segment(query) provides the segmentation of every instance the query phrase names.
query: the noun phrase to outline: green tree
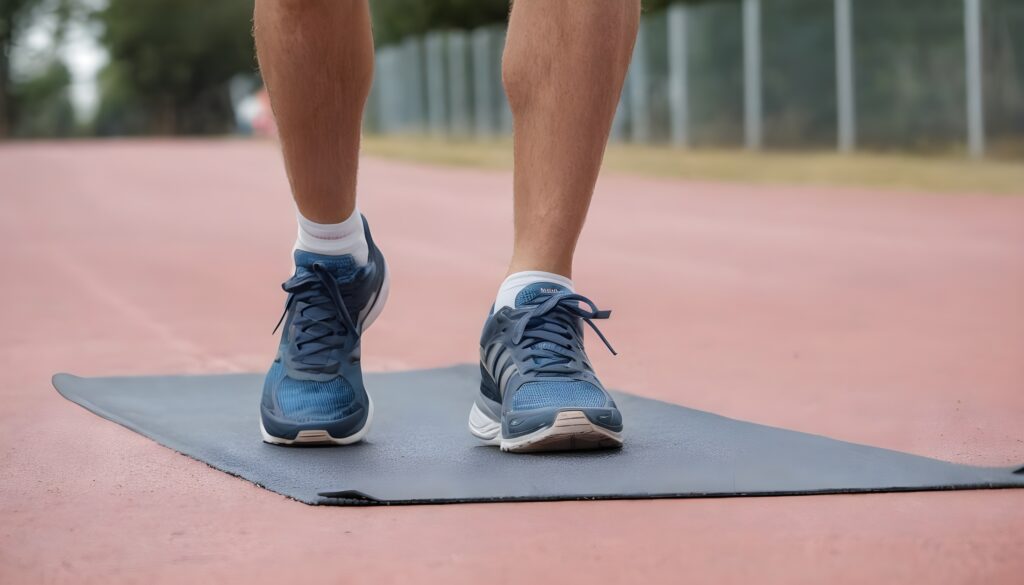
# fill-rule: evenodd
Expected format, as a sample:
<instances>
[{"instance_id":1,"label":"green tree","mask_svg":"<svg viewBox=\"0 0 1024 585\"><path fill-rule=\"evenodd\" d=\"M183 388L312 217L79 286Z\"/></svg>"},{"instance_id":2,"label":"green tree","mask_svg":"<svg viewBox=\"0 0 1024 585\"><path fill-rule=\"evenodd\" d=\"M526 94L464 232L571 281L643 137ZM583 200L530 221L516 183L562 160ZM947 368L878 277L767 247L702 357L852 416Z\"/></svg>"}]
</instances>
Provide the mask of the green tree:
<instances>
[{"instance_id":1,"label":"green tree","mask_svg":"<svg viewBox=\"0 0 1024 585\"><path fill-rule=\"evenodd\" d=\"M15 136L32 137L55 137L70 136L75 130L74 110L69 97L69 90L71 79L67 68L60 60L54 60L42 73L13 85L11 95L15 113L10 133Z\"/></svg>"},{"instance_id":2,"label":"green tree","mask_svg":"<svg viewBox=\"0 0 1024 585\"><path fill-rule=\"evenodd\" d=\"M396 42L409 35L420 34L432 29L455 28L467 29L494 23L506 21L509 9L509 0L374 0L370 2L373 20L375 44L384 45Z\"/></svg>"},{"instance_id":3,"label":"green tree","mask_svg":"<svg viewBox=\"0 0 1024 585\"><path fill-rule=\"evenodd\" d=\"M233 127L234 120L228 88L229 80L241 73L256 73L251 33L252 0L111 0L96 16L105 27L101 41L110 54L110 62L101 79L101 131L111 132L184 133L218 133L228 131ZM123 112L124 119L118 119L119 112Z\"/></svg>"},{"instance_id":4,"label":"green tree","mask_svg":"<svg viewBox=\"0 0 1024 585\"><path fill-rule=\"evenodd\" d=\"M66 68L58 59L57 50L63 38L65 28L73 13L76 0L0 0L0 138L12 135L49 135L56 131L68 132L73 124L73 112L68 95L70 77ZM51 47L32 56L35 61L33 71L16 75L12 68L11 59L22 34L33 24L45 18L54 35Z\"/></svg>"},{"instance_id":5,"label":"green tree","mask_svg":"<svg viewBox=\"0 0 1024 585\"><path fill-rule=\"evenodd\" d=\"M27 21L30 13L39 4L39 0L0 0L0 139L8 135L13 116L11 111L13 82L11 74L10 58L15 40Z\"/></svg>"},{"instance_id":6,"label":"green tree","mask_svg":"<svg viewBox=\"0 0 1024 585\"><path fill-rule=\"evenodd\" d=\"M486 25L506 22L510 8L511 0L371 0L371 8L373 19L375 44L386 45L399 41L407 36L422 34L430 30L450 28L459 29L470 29ZM644 11L655 11L677 1L694 3L708 0L642 0Z\"/></svg>"},{"instance_id":7,"label":"green tree","mask_svg":"<svg viewBox=\"0 0 1024 585\"><path fill-rule=\"evenodd\" d=\"M119 65L112 63L104 68L98 75L98 87L101 98L91 129L96 135L103 136L141 135L147 133L149 124L148 113L142 100L137 94L134 87Z\"/></svg>"}]
</instances>

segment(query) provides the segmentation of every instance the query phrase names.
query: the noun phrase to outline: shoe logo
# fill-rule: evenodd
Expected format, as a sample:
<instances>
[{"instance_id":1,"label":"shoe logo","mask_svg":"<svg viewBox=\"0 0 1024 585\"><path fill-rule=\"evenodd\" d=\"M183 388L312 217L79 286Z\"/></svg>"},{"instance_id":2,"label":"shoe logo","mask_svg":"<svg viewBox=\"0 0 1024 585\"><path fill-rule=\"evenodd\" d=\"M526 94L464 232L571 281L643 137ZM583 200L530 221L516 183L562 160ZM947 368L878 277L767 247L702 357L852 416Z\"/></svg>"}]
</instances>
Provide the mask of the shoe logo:
<instances>
[{"instance_id":1,"label":"shoe logo","mask_svg":"<svg viewBox=\"0 0 1024 585\"><path fill-rule=\"evenodd\" d=\"M559 289L550 288L546 288L540 287L539 292L547 294L555 294L561 292L563 292Z\"/></svg>"}]
</instances>

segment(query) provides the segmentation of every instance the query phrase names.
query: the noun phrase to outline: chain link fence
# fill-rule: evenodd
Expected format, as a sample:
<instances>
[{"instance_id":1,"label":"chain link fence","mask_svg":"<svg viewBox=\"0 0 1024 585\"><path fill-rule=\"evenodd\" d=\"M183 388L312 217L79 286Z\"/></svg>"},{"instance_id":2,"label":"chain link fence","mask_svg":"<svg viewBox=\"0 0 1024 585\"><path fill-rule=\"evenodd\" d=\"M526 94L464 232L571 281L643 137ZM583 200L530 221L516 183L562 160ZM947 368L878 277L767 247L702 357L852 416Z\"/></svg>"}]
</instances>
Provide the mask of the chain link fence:
<instances>
[{"instance_id":1,"label":"chain link fence","mask_svg":"<svg viewBox=\"0 0 1024 585\"><path fill-rule=\"evenodd\" d=\"M645 14L613 128L614 141L698 147L738 147L780 149L842 149L994 152L1024 157L1024 3L1020 0L723 0L692 4L676 4L663 11ZM501 85L500 64L505 28L488 27L469 31L437 31L378 49L375 83L368 107L367 131L384 134L428 134L440 137L491 138L511 132L511 118ZM972 38L972 10L977 26Z\"/></svg>"}]
</instances>

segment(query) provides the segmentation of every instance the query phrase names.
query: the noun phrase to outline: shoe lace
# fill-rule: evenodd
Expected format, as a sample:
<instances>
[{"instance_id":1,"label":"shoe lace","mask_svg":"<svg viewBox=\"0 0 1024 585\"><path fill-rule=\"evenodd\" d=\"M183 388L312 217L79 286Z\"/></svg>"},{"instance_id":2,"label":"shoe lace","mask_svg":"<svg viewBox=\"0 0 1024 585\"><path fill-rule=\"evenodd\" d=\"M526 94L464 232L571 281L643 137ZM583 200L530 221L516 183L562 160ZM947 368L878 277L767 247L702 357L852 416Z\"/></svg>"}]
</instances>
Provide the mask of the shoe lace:
<instances>
[{"instance_id":1,"label":"shoe lace","mask_svg":"<svg viewBox=\"0 0 1024 585\"><path fill-rule=\"evenodd\" d=\"M583 344L578 340L579 332L575 319L580 318L589 325L613 355L618 354L592 320L610 318L611 310L599 310L591 300L581 295L567 292L561 292L548 295L540 295L534 299L540 301L525 308L515 310L521 315L513 328L512 343L518 345L522 344L530 363L523 372L541 375L560 375L571 374L576 371L572 364Z\"/></svg>"},{"instance_id":2,"label":"shoe lace","mask_svg":"<svg viewBox=\"0 0 1024 585\"><path fill-rule=\"evenodd\" d=\"M292 343L296 351L289 354L295 368L301 371L316 373L336 373L340 367L340 361L332 358L331 350L343 345L352 334L358 339L360 333L347 308L337 281L328 268L320 263L314 263L310 270L297 274L281 285L289 295L283 313L274 329L274 334L279 329L291 307L296 304L300 307L292 323L294 327Z\"/></svg>"}]
</instances>

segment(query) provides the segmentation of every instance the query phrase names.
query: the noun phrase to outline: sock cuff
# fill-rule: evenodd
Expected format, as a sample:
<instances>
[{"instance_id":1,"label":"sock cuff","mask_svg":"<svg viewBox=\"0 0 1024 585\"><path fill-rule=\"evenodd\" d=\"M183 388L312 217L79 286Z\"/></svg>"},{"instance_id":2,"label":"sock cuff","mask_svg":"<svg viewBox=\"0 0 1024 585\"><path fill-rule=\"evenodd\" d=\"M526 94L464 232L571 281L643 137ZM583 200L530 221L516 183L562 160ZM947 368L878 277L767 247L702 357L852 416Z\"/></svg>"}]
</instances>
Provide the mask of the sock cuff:
<instances>
[{"instance_id":1,"label":"sock cuff","mask_svg":"<svg viewBox=\"0 0 1024 585\"><path fill-rule=\"evenodd\" d=\"M368 244L366 240L362 217L358 209L355 209L351 215L343 221L335 224L322 224L310 220L297 211L296 215L298 227L295 249L326 255L351 255L357 264L362 265L368 261Z\"/></svg>"},{"instance_id":2,"label":"sock cuff","mask_svg":"<svg viewBox=\"0 0 1024 585\"><path fill-rule=\"evenodd\" d=\"M500 288L521 288L537 282L551 282L575 291L574 284L572 280L562 275L543 271L521 271L509 275L502 283Z\"/></svg>"},{"instance_id":3,"label":"sock cuff","mask_svg":"<svg viewBox=\"0 0 1024 585\"><path fill-rule=\"evenodd\" d=\"M363 228L361 215L357 207L355 208L350 216L341 222L332 224L324 224L315 222L306 218L296 209L296 216L300 232L317 239L328 240L339 240L358 232L361 233Z\"/></svg>"}]
</instances>

